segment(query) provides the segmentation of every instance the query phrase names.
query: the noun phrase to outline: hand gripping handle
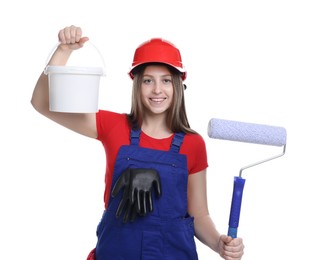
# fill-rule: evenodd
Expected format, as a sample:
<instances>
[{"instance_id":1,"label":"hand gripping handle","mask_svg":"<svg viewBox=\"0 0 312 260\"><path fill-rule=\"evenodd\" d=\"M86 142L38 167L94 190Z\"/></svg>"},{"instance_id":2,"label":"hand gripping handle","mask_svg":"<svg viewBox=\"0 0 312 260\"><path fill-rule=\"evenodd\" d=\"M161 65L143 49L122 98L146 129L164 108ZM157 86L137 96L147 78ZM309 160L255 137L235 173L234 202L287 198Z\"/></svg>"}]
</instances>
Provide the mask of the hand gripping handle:
<instances>
[{"instance_id":1,"label":"hand gripping handle","mask_svg":"<svg viewBox=\"0 0 312 260\"><path fill-rule=\"evenodd\" d=\"M89 40L85 44L87 47L88 45L94 48L100 59L102 64L102 76L106 76L107 72L106 71L106 64L104 59L103 56L98 48ZM54 46L51 50L46 60L45 65L44 73L47 75L47 67L50 60L53 54L57 48L60 44L59 41L58 43L54 45ZM84 61L86 60L80 59ZM83 58L82 56L81 58ZM84 47L85 49L85 46Z\"/></svg>"},{"instance_id":2,"label":"hand gripping handle","mask_svg":"<svg viewBox=\"0 0 312 260\"><path fill-rule=\"evenodd\" d=\"M246 180L240 177L234 177L234 184L232 198L231 208L229 221L228 236L232 236L230 237L235 238L237 237L237 230L239 223L240 214L242 199L243 192L245 181Z\"/></svg>"}]
</instances>

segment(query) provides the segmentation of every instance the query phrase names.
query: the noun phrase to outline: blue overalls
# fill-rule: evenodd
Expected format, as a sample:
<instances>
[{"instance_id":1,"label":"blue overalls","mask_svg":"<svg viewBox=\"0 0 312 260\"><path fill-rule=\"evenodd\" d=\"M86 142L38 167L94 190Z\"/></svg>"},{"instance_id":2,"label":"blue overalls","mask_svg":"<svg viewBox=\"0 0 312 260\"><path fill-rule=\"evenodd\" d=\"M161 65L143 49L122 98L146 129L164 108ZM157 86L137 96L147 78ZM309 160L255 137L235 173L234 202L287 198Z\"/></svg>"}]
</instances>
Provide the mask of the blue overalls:
<instances>
[{"instance_id":1,"label":"blue overalls","mask_svg":"<svg viewBox=\"0 0 312 260\"><path fill-rule=\"evenodd\" d=\"M143 217L138 216L133 222L122 223L123 215L116 219L115 214L122 196L122 191L114 198L110 197L109 203L98 226L97 231L98 240L95 253L96 260L192 260L198 259L194 237L194 229L193 218L187 214L187 182L188 178L187 161L186 156L179 153L184 137L184 133L176 133L174 137L169 151L156 150L147 148L139 147L139 142L141 130L131 130L131 143L120 148L116 161L112 183L112 188L123 171L128 168L145 168L154 169L158 171L161 180L162 194L159 198L153 194L153 212L149 213Z\"/></svg>"}]
</instances>

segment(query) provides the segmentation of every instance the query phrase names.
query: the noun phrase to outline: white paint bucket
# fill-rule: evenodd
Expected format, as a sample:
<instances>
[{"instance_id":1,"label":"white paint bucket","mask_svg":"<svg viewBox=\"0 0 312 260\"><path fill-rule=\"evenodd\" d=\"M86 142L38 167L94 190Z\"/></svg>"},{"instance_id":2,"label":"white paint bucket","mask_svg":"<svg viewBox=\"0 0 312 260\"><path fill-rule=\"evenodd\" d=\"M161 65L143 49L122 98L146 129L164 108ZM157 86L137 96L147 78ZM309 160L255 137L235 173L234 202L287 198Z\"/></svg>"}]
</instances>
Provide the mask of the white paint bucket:
<instances>
[{"instance_id":1,"label":"white paint bucket","mask_svg":"<svg viewBox=\"0 0 312 260\"><path fill-rule=\"evenodd\" d=\"M98 111L98 101L100 80L100 76L103 76L103 70L99 67L85 67L63 66L47 66L45 70L49 80L49 101L50 111L59 112L82 113L92 113Z\"/></svg>"},{"instance_id":2,"label":"white paint bucket","mask_svg":"<svg viewBox=\"0 0 312 260\"><path fill-rule=\"evenodd\" d=\"M67 66L46 66L45 70L45 74L48 75L49 89L49 107L50 111L57 112L80 113L93 113L98 111L99 88L100 84L100 77L105 74L104 70L100 67L89 67Z\"/></svg>"}]
</instances>

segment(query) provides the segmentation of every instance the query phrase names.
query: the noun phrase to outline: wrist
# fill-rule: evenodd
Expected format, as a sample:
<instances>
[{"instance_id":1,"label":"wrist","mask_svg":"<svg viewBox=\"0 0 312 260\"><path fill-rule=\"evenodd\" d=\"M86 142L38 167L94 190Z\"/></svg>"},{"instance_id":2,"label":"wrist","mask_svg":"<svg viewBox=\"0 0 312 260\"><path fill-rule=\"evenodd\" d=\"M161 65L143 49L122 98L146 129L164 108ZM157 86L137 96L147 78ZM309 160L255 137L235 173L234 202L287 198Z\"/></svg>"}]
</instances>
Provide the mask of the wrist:
<instances>
[{"instance_id":1,"label":"wrist","mask_svg":"<svg viewBox=\"0 0 312 260\"><path fill-rule=\"evenodd\" d=\"M73 50L70 50L72 49L62 47L62 45L58 45L56 49L52 55L50 60L48 63L48 65L61 66L66 65L67 62Z\"/></svg>"}]
</instances>

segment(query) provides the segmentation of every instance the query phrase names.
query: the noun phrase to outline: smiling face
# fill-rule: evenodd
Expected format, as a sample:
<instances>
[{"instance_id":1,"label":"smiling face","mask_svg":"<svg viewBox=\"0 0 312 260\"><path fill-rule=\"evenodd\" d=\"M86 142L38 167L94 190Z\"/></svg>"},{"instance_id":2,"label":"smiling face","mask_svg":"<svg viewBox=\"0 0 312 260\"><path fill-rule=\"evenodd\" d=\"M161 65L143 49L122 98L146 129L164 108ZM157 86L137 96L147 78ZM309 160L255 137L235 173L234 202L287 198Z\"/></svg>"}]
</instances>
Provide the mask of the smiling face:
<instances>
[{"instance_id":1,"label":"smiling face","mask_svg":"<svg viewBox=\"0 0 312 260\"><path fill-rule=\"evenodd\" d=\"M141 87L141 99L144 106L149 113L154 114L164 114L169 108L172 102L173 96L173 90L172 75L169 69L164 65L150 65L145 68L143 75L143 79Z\"/></svg>"}]
</instances>

